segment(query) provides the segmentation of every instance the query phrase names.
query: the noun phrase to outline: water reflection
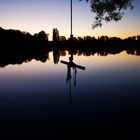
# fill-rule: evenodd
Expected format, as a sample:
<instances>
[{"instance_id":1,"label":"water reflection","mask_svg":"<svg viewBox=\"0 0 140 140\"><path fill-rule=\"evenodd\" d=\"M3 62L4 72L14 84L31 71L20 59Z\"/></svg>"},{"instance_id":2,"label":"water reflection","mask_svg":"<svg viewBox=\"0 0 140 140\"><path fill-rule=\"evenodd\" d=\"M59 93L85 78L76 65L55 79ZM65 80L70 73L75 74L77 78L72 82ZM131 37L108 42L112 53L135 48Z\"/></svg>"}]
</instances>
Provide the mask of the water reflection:
<instances>
[{"instance_id":1,"label":"water reflection","mask_svg":"<svg viewBox=\"0 0 140 140\"><path fill-rule=\"evenodd\" d=\"M35 61L21 65L13 66L12 65L0 70L0 113L1 111L0 120L0 128L9 128L9 131L14 134L20 131L19 135L26 132L31 133L28 135L44 135L51 134L53 135L58 134L67 135L75 133L79 136L82 134L93 136L94 135L118 135L119 133L125 136L131 132L132 133L138 132L140 124L139 122L140 98L140 85L139 87L140 79L140 57L134 56L129 56L125 53L119 53L125 50L128 54L139 55L139 48L134 49L130 48L124 49L107 49L107 47L101 50L102 49L95 47L97 48L79 49L68 49L58 48L37 53L29 57L29 55L22 55L19 57L12 57L13 53L8 57L0 55L0 61L1 67L5 66L9 64L13 64L31 61L33 59L44 63L40 63ZM69 85L69 105L68 102L68 94L66 90ZM65 85L66 81L68 84L66 88ZM108 55L110 54L118 54L120 55ZM100 55L106 56L108 57L100 57ZM61 65L57 62L61 61ZM75 86L74 90L71 89ZM49 62L49 58L52 58ZM78 79L78 85L76 84ZM7 131L5 131L6 135Z\"/></svg>"},{"instance_id":2,"label":"water reflection","mask_svg":"<svg viewBox=\"0 0 140 140\"><path fill-rule=\"evenodd\" d=\"M27 63L33 60L34 58L36 61L40 61L44 63L48 60L49 60L49 53L53 51L53 58L54 64L58 64L60 60L60 56L65 56L67 51L70 55L71 53L71 48L63 48L55 46L52 50L52 48L49 49L49 48L42 49L41 51L23 52L22 51L18 52L14 52L10 53L11 52L6 53L0 52L0 67L4 67L10 64L18 64ZM82 56L80 55L87 56L93 56L96 54L99 56L103 56L114 55L118 54L124 51L129 55L135 55L140 56L140 49L139 47L129 46L131 47L126 46L122 47L117 46L112 47L114 46L109 47L105 46L94 47L90 47L84 46L86 47L79 47L81 48L76 47L72 47L73 51L72 49L73 56L74 55Z\"/></svg>"},{"instance_id":3,"label":"water reflection","mask_svg":"<svg viewBox=\"0 0 140 140\"><path fill-rule=\"evenodd\" d=\"M73 62L73 54L71 51L71 56L69 58L69 62L68 62L61 60L61 63L67 65L67 75L66 82L68 83L69 87L69 103L73 102L72 101L72 89L71 91L72 87L70 86L72 86L72 82L71 79L72 81L71 69L73 69L73 86L76 87L77 81L77 76L76 78L77 73L77 69L84 70L85 70L85 67L83 66L78 65Z\"/></svg>"},{"instance_id":4,"label":"water reflection","mask_svg":"<svg viewBox=\"0 0 140 140\"><path fill-rule=\"evenodd\" d=\"M54 49L53 52L53 58L54 64L58 64L59 63L60 55L60 51L58 49Z\"/></svg>"}]
</instances>

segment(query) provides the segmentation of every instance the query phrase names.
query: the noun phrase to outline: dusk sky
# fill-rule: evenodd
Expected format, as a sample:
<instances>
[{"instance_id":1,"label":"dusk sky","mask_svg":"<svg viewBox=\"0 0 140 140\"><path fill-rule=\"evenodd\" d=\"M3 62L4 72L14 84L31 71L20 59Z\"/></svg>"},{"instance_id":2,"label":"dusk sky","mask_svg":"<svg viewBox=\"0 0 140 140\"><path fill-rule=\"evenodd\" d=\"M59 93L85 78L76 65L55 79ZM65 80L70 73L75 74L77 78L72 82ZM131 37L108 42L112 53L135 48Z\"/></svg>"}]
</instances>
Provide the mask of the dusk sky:
<instances>
[{"instance_id":1,"label":"dusk sky","mask_svg":"<svg viewBox=\"0 0 140 140\"><path fill-rule=\"evenodd\" d=\"M0 0L0 27L4 28L5 29L18 29L18 30L30 32L32 34L36 33L42 30L46 31L45 32L50 34L50 40L52 36L52 32L53 28L58 28L60 35L65 35L63 36L69 37L70 33L70 0ZM140 0L134 0L135 9L131 11L130 10L126 11L124 16L122 20L118 22L105 23L104 22L102 27L94 30L92 28L92 24L94 21L94 15L91 11L90 7L90 3L83 2L79 2L79 0L73 0L73 32L74 36L84 36L88 35L97 37L98 36L104 35L111 36L117 36L123 38L130 36L136 35L140 35Z\"/></svg>"}]
</instances>

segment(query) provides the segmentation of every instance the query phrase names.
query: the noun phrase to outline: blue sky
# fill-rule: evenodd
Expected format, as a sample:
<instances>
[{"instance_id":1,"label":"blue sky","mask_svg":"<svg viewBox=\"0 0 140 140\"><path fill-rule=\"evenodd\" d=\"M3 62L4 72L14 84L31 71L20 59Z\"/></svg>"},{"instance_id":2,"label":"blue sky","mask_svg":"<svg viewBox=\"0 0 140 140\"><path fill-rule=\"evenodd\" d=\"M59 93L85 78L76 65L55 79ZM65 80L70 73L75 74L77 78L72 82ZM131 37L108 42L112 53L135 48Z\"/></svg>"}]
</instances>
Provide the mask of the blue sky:
<instances>
[{"instance_id":1,"label":"blue sky","mask_svg":"<svg viewBox=\"0 0 140 140\"><path fill-rule=\"evenodd\" d=\"M53 28L58 28L60 33L60 35L65 35L63 36L69 37L70 31L70 0L0 0L0 26L6 29L10 29L11 28L29 32L33 34L42 30L46 31L45 32L50 34L50 38L51 40L52 32ZM131 11L126 11L124 16L122 20L118 22L104 23L102 27L94 30L90 27L94 21L94 15L95 14L91 13L90 4L85 2L80 2L77 0L73 0L73 23L74 27L73 28L73 32L74 36L82 36L89 35L97 37L98 36L105 35L112 36L116 36L124 38L129 36L136 35L140 34L140 26L139 28L140 22L140 1L138 0L134 0L135 9Z\"/></svg>"}]
</instances>

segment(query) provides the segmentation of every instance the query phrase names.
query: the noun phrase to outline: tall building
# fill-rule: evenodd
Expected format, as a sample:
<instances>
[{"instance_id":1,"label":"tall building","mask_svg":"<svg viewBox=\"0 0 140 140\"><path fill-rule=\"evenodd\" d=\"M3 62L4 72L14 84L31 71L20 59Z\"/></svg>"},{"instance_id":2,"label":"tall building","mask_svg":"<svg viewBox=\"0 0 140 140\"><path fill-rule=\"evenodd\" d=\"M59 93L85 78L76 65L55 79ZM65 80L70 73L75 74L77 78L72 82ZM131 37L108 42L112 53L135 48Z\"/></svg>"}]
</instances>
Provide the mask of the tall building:
<instances>
[{"instance_id":1,"label":"tall building","mask_svg":"<svg viewBox=\"0 0 140 140\"><path fill-rule=\"evenodd\" d=\"M53 31L53 41L59 41L59 32L57 28L54 28Z\"/></svg>"}]
</instances>

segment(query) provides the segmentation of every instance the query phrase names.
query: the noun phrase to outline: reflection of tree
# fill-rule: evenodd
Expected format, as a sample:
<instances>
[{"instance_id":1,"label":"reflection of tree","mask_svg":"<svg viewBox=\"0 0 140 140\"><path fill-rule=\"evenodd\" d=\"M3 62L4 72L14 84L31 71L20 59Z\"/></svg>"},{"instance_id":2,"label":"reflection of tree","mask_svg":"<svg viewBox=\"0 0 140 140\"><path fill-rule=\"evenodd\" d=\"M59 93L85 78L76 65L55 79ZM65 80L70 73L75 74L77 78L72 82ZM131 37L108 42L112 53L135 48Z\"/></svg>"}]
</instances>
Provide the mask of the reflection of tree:
<instances>
[{"instance_id":1,"label":"reflection of tree","mask_svg":"<svg viewBox=\"0 0 140 140\"><path fill-rule=\"evenodd\" d=\"M38 50L38 46L37 48L29 51L28 49L28 52L24 51L15 51L11 50L10 52L6 50L1 50L0 53L0 67L3 67L9 64L21 64L24 62L29 62L33 59L38 60L36 61L46 62L49 58L49 52L51 52L51 50L47 49L43 49L42 51ZM138 47L131 47L133 46L127 47L103 47L99 46L101 47L86 47L86 49L81 47L82 48L73 48L73 51L72 55L85 56L94 56L95 54L99 56L115 55L120 53L124 51L129 55L135 55L140 56L140 48ZM71 56L71 49L66 48L68 49L63 48L59 49L53 49L53 56L54 64L58 64L59 62L60 56L64 57L65 55L66 57L66 50Z\"/></svg>"},{"instance_id":2,"label":"reflection of tree","mask_svg":"<svg viewBox=\"0 0 140 140\"><path fill-rule=\"evenodd\" d=\"M38 61L39 60L44 63L49 59L49 53L46 53L41 55L38 57Z\"/></svg>"},{"instance_id":3,"label":"reflection of tree","mask_svg":"<svg viewBox=\"0 0 140 140\"><path fill-rule=\"evenodd\" d=\"M17 64L21 64L25 62L27 63L33 60L34 58L36 61L40 61L44 63L45 62L48 60L49 56L48 52L45 53L47 54L38 54L30 56L15 56L17 57L12 56L8 57L8 58L4 56L0 56L0 67L4 67L10 64L14 64L12 65Z\"/></svg>"},{"instance_id":4,"label":"reflection of tree","mask_svg":"<svg viewBox=\"0 0 140 140\"><path fill-rule=\"evenodd\" d=\"M125 52L129 55L135 55L140 56L140 49L137 49L131 48L129 49Z\"/></svg>"}]
</instances>

